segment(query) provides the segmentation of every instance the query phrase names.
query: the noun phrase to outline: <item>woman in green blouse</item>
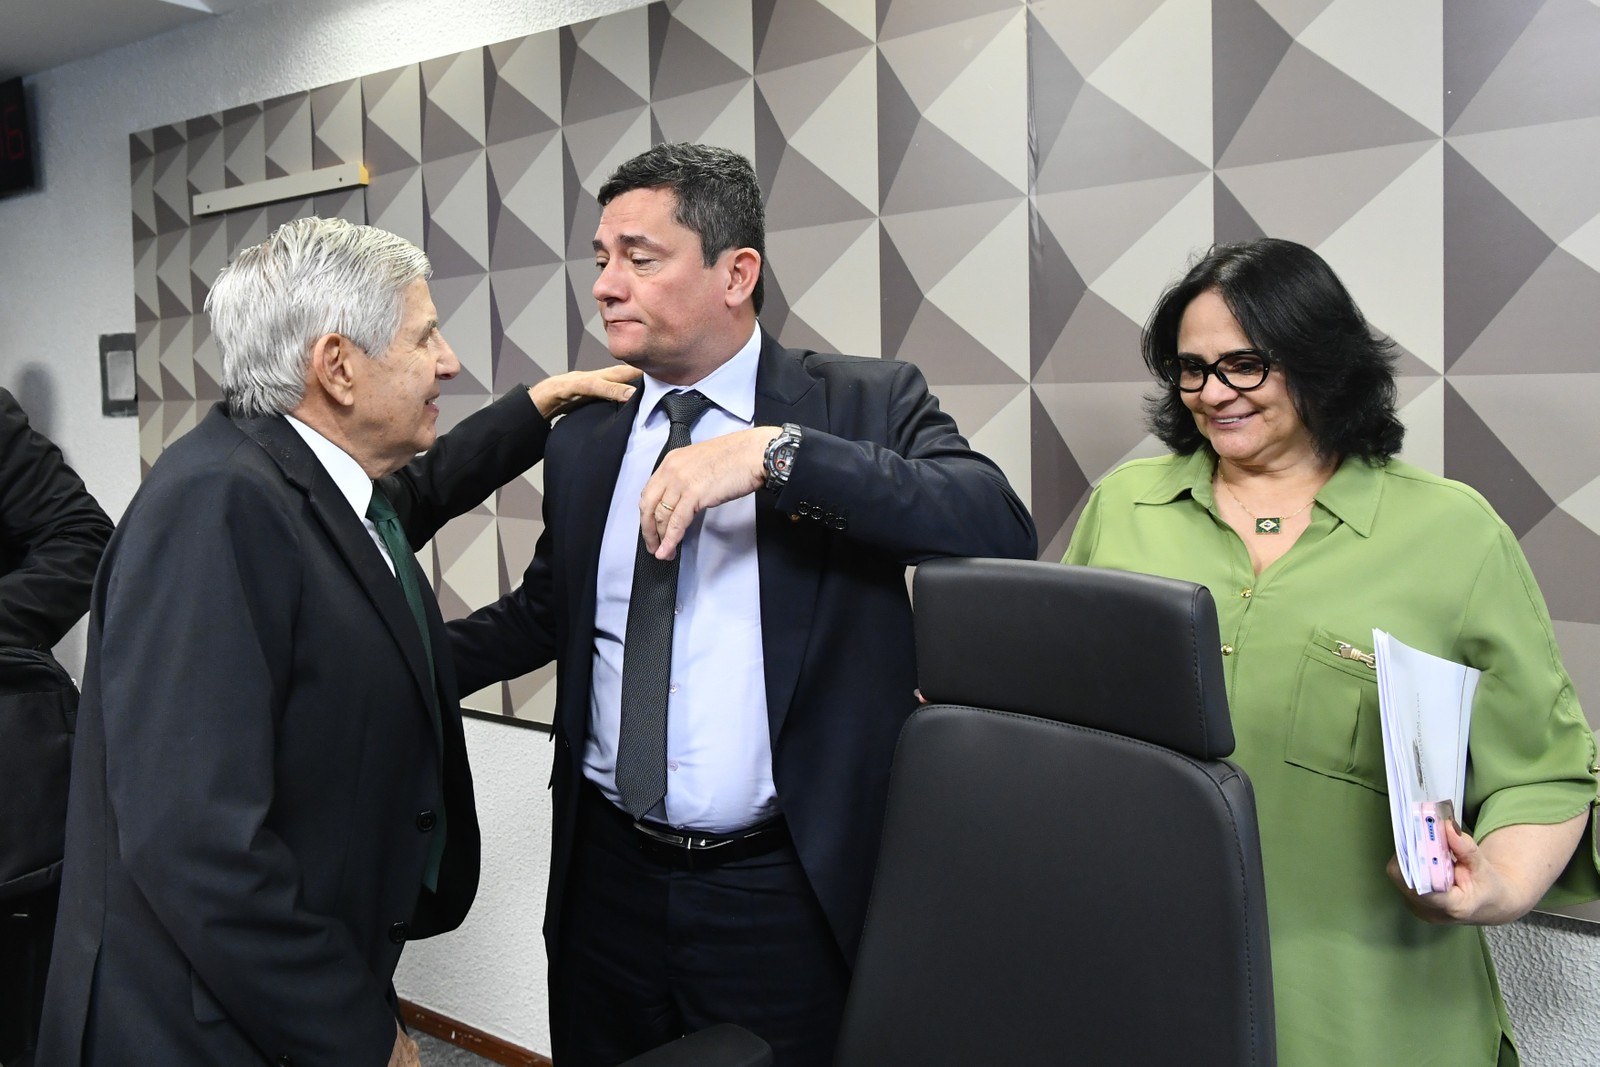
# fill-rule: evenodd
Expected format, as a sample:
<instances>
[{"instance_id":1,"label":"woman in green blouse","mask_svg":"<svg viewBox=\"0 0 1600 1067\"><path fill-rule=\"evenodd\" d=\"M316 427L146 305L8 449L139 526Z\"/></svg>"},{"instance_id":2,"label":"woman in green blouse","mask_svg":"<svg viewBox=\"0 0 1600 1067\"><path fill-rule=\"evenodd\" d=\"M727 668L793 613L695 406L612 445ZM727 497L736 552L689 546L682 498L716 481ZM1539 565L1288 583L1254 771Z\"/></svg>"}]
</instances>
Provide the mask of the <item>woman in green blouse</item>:
<instances>
[{"instance_id":1,"label":"woman in green blouse","mask_svg":"<svg viewBox=\"0 0 1600 1067\"><path fill-rule=\"evenodd\" d=\"M1286 1067L1400 1063L1471 1067L1519 1062L1481 926L1514 921L1540 901L1569 902L1600 896L1592 823L1596 786L1596 748L1555 645L1549 614L1514 535L1475 490L1392 459L1402 443L1389 341L1376 339L1341 283L1317 253L1291 242L1271 239L1215 248L1162 296L1145 330L1142 354L1161 387L1147 402L1150 425L1173 454L1124 464L1099 483L1075 531L1064 562L1154 573L1206 584L1217 602L1238 760L1254 783L1265 864L1280 1061ZM1457 863L1455 888L1420 897L1405 888L1394 863L1375 675L1362 656L1378 627L1411 646L1483 670L1473 709L1462 827L1448 832Z\"/></svg>"}]
</instances>

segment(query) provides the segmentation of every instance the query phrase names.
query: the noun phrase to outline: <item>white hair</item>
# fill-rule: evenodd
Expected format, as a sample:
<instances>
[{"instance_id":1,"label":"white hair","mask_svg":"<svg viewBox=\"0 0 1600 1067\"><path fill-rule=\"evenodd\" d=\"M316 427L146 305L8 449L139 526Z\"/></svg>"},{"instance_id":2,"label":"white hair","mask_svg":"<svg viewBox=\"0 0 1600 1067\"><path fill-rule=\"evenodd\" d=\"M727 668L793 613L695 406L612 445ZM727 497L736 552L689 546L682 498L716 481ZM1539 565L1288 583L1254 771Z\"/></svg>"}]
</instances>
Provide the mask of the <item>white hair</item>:
<instances>
[{"instance_id":1,"label":"white hair","mask_svg":"<svg viewBox=\"0 0 1600 1067\"><path fill-rule=\"evenodd\" d=\"M221 355L221 388L235 416L249 417L290 413L303 401L312 346L318 337L338 332L375 359L384 356L401 327L406 287L431 275L431 264L422 250L390 232L333 218L307 217L283 224L264 243L244 249L220 274L204 302Z\"/></svg>"}]
</instances>

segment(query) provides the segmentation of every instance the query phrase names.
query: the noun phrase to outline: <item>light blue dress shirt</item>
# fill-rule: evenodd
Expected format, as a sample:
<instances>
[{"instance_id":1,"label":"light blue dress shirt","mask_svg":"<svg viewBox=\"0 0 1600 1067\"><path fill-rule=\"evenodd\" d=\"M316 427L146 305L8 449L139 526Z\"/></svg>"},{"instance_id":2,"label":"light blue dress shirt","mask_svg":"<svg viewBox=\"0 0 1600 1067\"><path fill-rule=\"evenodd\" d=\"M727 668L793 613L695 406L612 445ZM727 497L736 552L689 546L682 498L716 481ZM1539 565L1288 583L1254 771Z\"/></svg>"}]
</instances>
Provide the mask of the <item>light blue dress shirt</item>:
<instances>
[{"instance_id":1,"label":"light blue dress shirt","mask_svg":"<svg viewBox=\"0 0 1600 1067\"><path fill-rule=\"evenodd\" d=\"M776 813L765 686L754 498L748 494L697 515L679 549L680 565L668 705L666 797L647 817L681 828L724 833L749 826ZM670 421L658 402L668 391L695 389L713 402L691 430L693 443L751 428L760 340L759 328L737 354L701 381L690 386L670 386L645 375L641 385L643 394L612 497L601 548L596 593L595 639L589 737L584 753L585 773L615 804L619 799L615 784L624 639L639 532L638 502L667 438Z\"/></svg>"}]
</instances>

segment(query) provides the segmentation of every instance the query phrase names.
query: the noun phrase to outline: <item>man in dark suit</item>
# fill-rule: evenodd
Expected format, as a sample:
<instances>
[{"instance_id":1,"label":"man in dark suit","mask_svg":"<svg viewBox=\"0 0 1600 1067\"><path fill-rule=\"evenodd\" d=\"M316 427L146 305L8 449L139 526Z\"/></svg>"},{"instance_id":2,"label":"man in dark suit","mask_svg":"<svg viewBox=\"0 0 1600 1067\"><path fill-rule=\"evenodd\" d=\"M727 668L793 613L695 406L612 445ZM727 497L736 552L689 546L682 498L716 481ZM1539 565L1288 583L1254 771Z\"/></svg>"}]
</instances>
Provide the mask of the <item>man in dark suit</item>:
<instances>
[{"instance_id":1,"label":"man in dark suit","mask_svg":"<svg viewBox=\"0 0 1600 1067\"><path fill-rule=\"evenodd\" d=\"M96 579L70 801L62 900L38 1063L69 1065L414 1065L417 1050L398 1024L391 978L405 941L455 928L465 915L478 883L479 837L454 675L438 608L411 554L440 525L540 458L549 413L573 390L627 395L616 382L555 380L502 398L435 443L440 385L460 368L439 330L422 251L383 230L312 218L289 223L235 258L206 300L222 358L223 403L160 457L123 518Z\"/></svg>"},{"instance_id":2,"label":"man in dark suit","mask_svg":"<svg viewBox=\"0 0 1600 1067\"><path fill-rule=\"evenodd\" d=\"M558 662L553 857L546 920L556 1061L564 1066L611 1063L717 1021L740 1022L768 1039L784 1065L829 1063L877 851L890 759L900 726L914 707L915 665L905 566L939 555L1033 557L1037 541L1032 521L997 466L970 449L911 364L785 349L758 327L764 234L760 189L747 159L700 145L661 145L622 165L601 188L595 292L613 356L645 373L638 397L626 405L598 404L571 414L551 434L545 468L544 531L520 588L451 628L458 670L468 688Z\"/></svg>"},{"instance_id":3,"label":"man in dark suit","mask_svg":"<svg viewBox=\"0 0 1600 1067\"><path fill-rule=\"evenodd\" d=\"M113 527L109 519L52 442L35 429L10 393L0 388L0 782L6 783L0 818L0 1062L21 1066L34 1046L55 919L71 740L69 716L76 703L76 689L50 652L88 608L92 579Z\"/></svg>"},{"instance_id":4,"label":"man in dark suit","mask_svg":"<svg viewBox=\"0 0 1600 1067\"><path fill-rule=\"evenodd\" d=\"M50 651L86 611L90 584L113 525L53 443L34 428L10 392L0 388L0 647Z\"/></svg>"}]
</instances>

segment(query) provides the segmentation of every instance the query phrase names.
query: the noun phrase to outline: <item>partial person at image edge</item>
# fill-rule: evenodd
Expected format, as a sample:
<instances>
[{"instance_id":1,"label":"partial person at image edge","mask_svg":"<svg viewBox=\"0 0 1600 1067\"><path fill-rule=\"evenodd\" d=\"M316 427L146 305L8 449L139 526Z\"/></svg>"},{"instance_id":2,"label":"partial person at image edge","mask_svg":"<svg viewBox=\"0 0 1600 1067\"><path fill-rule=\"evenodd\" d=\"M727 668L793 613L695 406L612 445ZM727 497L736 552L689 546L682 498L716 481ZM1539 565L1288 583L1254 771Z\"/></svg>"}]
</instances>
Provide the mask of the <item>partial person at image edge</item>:
<instances>
[{"instance_id":1,"label":"partial person at image edge","mask_svg":"<svg viewBox=\"0 0 1600 1067\"><path fill-rule=\"evenodd\" d=\"M51 441L32 427L12 394L0 388L0 782L5 783L5 804L0 810L0 1063L24 1063L19 1057L32 1050L40 1014L53 932L64 835L73 720L78 696L74 682L50 652L88 608L93 578L113 524Z\"/></svg>"}]
</instances>

